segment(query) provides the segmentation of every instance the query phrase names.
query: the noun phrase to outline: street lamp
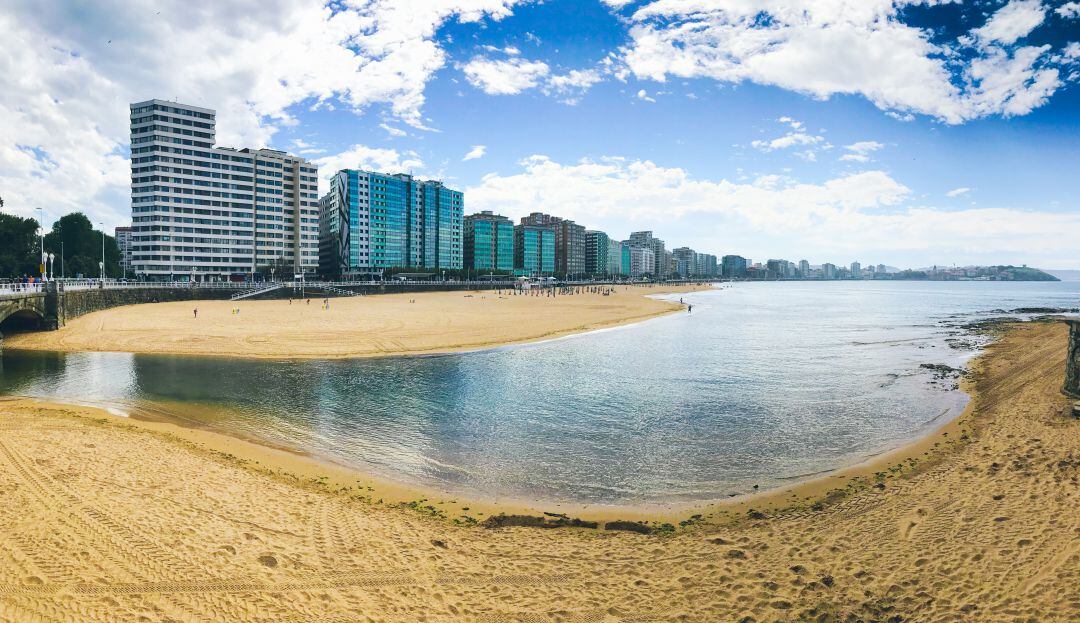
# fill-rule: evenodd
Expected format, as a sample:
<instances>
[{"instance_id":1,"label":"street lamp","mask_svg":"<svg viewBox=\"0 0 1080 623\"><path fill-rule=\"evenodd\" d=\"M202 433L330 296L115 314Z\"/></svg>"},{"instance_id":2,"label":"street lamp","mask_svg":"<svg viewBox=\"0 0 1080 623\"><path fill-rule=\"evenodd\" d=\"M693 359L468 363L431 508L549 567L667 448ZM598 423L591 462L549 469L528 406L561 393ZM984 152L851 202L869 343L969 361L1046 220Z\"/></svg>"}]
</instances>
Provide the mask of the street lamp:
<instances>
[{"instance_id":1,"label":"street lamp","mask_svg":"<svg viewBox=\"0 0 1080 623\"><path fill-rule=\"evenodd\" d=\"M101 227L102 257L100 264L101 272L101 279L104 280L105 276L104 267L105 269L105 233L104 226L103 222L99 222L99 226Z\"/></svg>"},{"instance_id":2,"label":"street lamp","mask_svg":"<svg viewBox=\"0 0 1080 623\"><path fill-rule=\"evenodd\" d=\"M50 266L49 271L48 271L51 276L51 280L55 280L55 253L48 253L48 258Z\"/></svg>"}]
</instances>

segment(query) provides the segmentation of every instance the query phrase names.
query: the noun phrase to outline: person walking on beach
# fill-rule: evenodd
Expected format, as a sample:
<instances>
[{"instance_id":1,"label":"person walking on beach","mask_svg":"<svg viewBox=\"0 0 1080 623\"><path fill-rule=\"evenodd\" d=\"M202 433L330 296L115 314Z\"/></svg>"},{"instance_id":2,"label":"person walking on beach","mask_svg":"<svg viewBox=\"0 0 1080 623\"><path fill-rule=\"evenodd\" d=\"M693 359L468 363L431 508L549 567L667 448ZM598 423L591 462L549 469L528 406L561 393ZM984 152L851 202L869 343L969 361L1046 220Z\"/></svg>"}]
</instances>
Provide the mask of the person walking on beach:
<instances>
[{"instance_id":1,"label":"person walking on beach","mask_svg":"<svg viewBox=\"0 0 1080 623\"><path fill-rule=\"evenodd\" d=\"M690 305L688 305L688 314L692 312L692 304Z\"/></svg>"},{"instance_id":2,"label":"person walking on beach","mask_svg":"<svg viewBox=\"0 0 1080 623\"><path fill-rule=\"evenodd\" d=\"M197 307L193 309L194 317L195 318L197 319L198 312L198 308Z\"/></svg>"}]
</instances>

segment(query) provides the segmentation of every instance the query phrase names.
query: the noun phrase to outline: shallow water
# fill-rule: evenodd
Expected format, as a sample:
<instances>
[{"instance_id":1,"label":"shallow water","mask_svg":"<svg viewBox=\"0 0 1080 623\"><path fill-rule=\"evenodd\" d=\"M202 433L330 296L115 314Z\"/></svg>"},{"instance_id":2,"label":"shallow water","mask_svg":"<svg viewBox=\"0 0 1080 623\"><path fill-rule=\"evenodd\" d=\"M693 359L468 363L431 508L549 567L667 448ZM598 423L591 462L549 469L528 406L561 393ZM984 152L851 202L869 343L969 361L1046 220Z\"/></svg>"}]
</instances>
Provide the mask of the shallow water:
<instances>
[{"instance_id":1,"label":"shallow water","mask_svg":"<svg viewBox=\"0 0 1080 623\"><path fill-rule=\"evenodd\" d=\"M191 417L216 430L292 448L403 482L479 496L580 503L634 505L711 500L850 464L913 439L961 410L966 397L918 366L926 362L959 365L974 352L970 343L956 349L945 342L960 333L955 324L1023 306L1080 306L1080 283L787 282L738 284L723 289L681 296L695 309L635 325L531 345L446 356L335 361L268 361L102 353L47 353L7 350L0 357L0 393L39 396Z\"/></svg>"}]
</instances>

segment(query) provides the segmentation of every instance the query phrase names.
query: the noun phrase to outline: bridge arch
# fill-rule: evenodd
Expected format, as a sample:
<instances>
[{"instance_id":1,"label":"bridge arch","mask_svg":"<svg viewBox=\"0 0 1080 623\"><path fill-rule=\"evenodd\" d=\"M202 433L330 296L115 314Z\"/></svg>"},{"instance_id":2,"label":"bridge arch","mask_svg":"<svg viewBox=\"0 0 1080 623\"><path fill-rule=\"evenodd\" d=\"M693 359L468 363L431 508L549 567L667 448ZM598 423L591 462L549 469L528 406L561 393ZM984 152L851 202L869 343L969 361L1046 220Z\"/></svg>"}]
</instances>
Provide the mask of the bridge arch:
<instances>
[{"instance_id":1,"label":"bridge arch","mask_svg":"<svg viewBox=\"0 0 1080 623\"><path fill-rule=\"evenodd\" d=\"M43 296L36 296L2 300L0 300L0 340L3 335L21 331L40 330L46 328L45 300Z\"/></svg>"}]
</instances>

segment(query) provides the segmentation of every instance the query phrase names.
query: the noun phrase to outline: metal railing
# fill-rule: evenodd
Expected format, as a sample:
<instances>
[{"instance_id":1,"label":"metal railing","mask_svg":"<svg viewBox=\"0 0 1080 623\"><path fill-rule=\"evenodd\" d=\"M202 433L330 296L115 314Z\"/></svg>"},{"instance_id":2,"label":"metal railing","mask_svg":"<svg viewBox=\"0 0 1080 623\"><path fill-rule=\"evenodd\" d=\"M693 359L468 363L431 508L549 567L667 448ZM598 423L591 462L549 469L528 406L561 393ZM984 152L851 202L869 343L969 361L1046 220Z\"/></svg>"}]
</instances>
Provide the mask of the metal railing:
<instances>
[{"instance_id":1,"label":"metal railing","mask_svg":"<svg viewBox=\"0 0 1080 623\"><path fill-rule=\"evenodd\" d=\"M27 283L11 282L13 283L0 283L0 295L7 294L19 294L38 293L43 292L43 282Z\"/></svg>"},{"instance_id":2,"label":"metal railing","mask_svg":"<svg viewBox=\"0 0 1080 623\"><path fill-rule=\"evenodd\" d=\"M281 283L275 282L266 282L261 286L245 291L240 292L231 296L229 300L239 300L259 295L265 293L277 290L283 287Z\"/></svg>"},{"instance_id":3,"label":"metal railing","mask_svg":"<svg viewBox=\"0 0 1080 623\"><path fill-rule=\"evenodd\" d=\"M16 282L0 283L0 294L16 294L39 293L45 291L47 285L56 283L61 291L70 291L100 289L165 289L188 288L243 291L259 293L280 288L298 289L302 287L317 289L343 294L356 294L347 288L387 286L399 287L422 286L479 286L512 288L519 284L519 280L410 280L318 281L314 280L241 282L219 281L131 281L111 279L59 279L47 282L22 283ZM553 281L534 284L542 287L563 286L585 286L611 284L610 281L563 280L557 282ZM614 282L621 285L631 285L637 282ZM680 283L689 280L675 280L666 283Z\"/></svg>"}]
</instances>

